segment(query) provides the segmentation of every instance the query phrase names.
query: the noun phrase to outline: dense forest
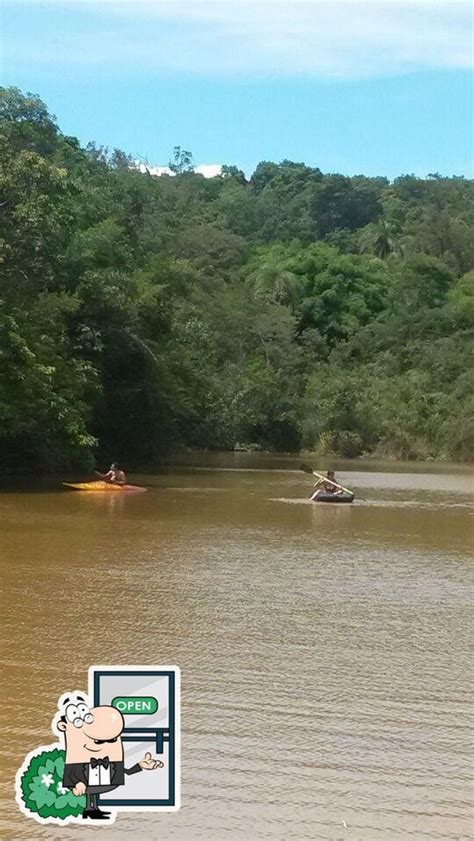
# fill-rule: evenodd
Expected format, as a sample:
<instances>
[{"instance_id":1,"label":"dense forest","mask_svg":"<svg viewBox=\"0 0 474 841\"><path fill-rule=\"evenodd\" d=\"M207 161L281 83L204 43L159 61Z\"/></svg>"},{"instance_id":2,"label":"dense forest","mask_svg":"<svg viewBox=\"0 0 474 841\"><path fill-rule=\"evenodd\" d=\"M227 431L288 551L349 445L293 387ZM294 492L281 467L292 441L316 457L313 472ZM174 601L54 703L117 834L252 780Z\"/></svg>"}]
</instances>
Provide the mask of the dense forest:
<instances>
[{"instance_id":1,"label":"dense forest","mask_svg":"<svg viewBox=\"0 0 474 841\"><path fill-rule=\"evenodd\" d=\"M180 447L226 449L249 447L285 451L308 449L350 457L370 454L405 459L426 458L469 459L474 451L473 347L474 289L474 181L434 174L422 179L406 174L394 180L332 174L293 161L259 163L250 179L235 166L225 166L221 176L208 179L193 172L192 155L176 146L171 158L174 177L138 172L128 154L92 144L83 149L74 137L65 136L39 97L12 88L1 89L0 136L0 458L6 470L92 469L96 460L120 459L128 468L156 462Z\"/></svg>"}]
</instances>

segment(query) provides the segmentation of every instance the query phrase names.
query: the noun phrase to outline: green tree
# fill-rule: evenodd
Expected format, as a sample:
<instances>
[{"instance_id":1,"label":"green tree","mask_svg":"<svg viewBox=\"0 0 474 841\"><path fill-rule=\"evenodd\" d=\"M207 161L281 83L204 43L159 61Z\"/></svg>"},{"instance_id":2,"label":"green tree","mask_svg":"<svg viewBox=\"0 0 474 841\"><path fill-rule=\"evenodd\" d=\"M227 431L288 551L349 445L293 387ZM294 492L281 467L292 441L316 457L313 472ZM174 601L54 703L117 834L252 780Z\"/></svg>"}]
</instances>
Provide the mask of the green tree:
<instances>
[{"instance_id":1,"label":"green tree","mask_svg":"<svg viewBox=\"0 0 474 841\"><path fill-rule=\"evenodd\" d=\"M183 149L179 146L175 146L173 152L173 156L168 165L170 170L177 175L181 175L189 172L193 172L193 156L191 152Z\"/></svg>"},{"instance_id":2,"label":"green tree","mask_svg":"<svg viewBox=\"0 0 474 841\"><path fill-rule=\"evenodd\" d=\"M370 223L363 231L361 235L361 249L362 253L371 253L382 260L387 260L390 255L394 254L399 256L403 256L403 248L392 227L385 221L385 220L381 219L374 223Z\"/></svg>"},{"instance_id":3,"label":"green tree","mask_svg":"<svg viewBox=\"0 0 474 841\"><path fill-rule=\"evenodd\" d=\"M192 171L192 154L176 146L171 166L176 178L157 178L137 170L127 152L90 143L84 150L74 137L65 137L39 97L13 89L0 89L0 457L5 468L51 470L93 465L94 458L122 458L128 467L160 459L177 447L234 448L236 444L294 451L303 444L350 457L368 452L405 458L435 457L469 459L473 451L472 405L474 182L461 178L403 176L394 180L326 174L299 161L260 162L249 182L238 168L226 165L219 177L206 179Z\"/></svg>"}]
</instances>

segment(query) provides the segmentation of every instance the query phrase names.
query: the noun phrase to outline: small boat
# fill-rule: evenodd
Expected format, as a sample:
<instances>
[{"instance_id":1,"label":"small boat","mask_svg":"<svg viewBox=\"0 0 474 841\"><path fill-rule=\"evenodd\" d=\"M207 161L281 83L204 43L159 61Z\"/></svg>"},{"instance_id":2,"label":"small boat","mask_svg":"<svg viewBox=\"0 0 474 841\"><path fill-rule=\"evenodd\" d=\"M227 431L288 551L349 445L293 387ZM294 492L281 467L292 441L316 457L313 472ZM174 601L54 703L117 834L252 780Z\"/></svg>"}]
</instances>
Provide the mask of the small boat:
<instances>
[{"instance_id":1,"label":"small boat","mask_svg":"<svg viewBox=\"0 0 474 841\"><path fill-rule=\"evenodd\" d=\"M94 481L82 483L74 483L62 482L63 486L70 489L78 491L89 492L123 493L124 492L143 492L147 490L145 487L128 484L120 485L98 480L100 481Z\"/></svg>"},{"instance_id":2,"label":"small boat","mask_svg":"<svg viewBox=\"0 0 474 841\"><path fill-rule=\"evenodd\" d=\"M316 483L316 487L322 483L327 486L328 485L336 490L330 490L324 489L316 490L310 498L312 502L335 503L352 503L354 499L354 493L348 489L331 479L328 471L328 476L324 476L308 465L303 464L300 468L303 472L308 473L317 477L319 481Z\"/></svg>"},{"instance_id":3,"label":"small boat","mask_svg":"<svg viewBox=\"0 0 474 841\"><path fill-rule=\"evenodd\" d=\"M354 499L354 494L347 492L334 493L321 490L316 493L311 499L315 502L334 503L352 503Z\"/></svg>"}]
</instances>

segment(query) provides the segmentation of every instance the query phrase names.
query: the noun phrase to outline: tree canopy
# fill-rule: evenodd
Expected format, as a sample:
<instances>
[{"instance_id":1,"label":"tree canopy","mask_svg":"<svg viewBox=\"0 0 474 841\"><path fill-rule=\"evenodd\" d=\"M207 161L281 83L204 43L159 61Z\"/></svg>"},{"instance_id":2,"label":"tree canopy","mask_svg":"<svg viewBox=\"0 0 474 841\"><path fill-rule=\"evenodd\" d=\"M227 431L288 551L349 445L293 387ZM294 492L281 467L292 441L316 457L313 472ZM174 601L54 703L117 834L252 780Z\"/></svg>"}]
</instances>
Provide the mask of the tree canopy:
<instances>
[{"instance_id":1,"label":"tree canopy","mask_svg":"<svg viewBox=\"0 0 474 841\"><path fill-rule=\"evenodd\" d=\"M83 149L75 138L65 136L39 97L11 88L0 90L0 457L6 469L60 470L71 467L91 468L97 459L120 459L130 466L157 461L178 447L233 448L237 445L289 451L313 447L349 457L372 453L394 457L471 459L474 448L472 365L474 302L474 182L459 177L404 175L394 180L327 173L299 162L261 162L249 180L235 165L225 165L220 176L207 179L193 171L192 154L176 145L171 155L171 175L156 176L138 171L128 153L91 144Z\"/></svg>"}]
</instances>

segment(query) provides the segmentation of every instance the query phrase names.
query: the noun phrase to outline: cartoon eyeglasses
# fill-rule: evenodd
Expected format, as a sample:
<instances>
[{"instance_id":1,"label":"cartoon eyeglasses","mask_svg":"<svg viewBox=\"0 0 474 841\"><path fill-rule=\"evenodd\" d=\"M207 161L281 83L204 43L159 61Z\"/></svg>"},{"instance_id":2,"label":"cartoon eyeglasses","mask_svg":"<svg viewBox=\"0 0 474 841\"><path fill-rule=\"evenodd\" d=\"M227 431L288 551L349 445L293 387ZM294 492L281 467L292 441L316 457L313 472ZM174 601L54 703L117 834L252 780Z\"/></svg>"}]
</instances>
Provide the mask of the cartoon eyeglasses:
<instances>
[{"instance_id":1,"label":"cartoon eyeglasses","mask_svg":"<svg viewBox=\"0 0 474 841\"><path fill-rule=\"evenodd\" d=\"M76 727L79 728L85 724L91 724L94 720L94 718L86 704L82 703L78 705L74 704L69 704L66 708L65 713L66 719Z\"/></svg>"}]
</instances>

